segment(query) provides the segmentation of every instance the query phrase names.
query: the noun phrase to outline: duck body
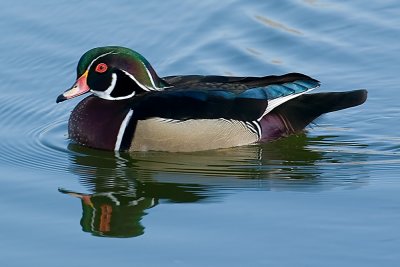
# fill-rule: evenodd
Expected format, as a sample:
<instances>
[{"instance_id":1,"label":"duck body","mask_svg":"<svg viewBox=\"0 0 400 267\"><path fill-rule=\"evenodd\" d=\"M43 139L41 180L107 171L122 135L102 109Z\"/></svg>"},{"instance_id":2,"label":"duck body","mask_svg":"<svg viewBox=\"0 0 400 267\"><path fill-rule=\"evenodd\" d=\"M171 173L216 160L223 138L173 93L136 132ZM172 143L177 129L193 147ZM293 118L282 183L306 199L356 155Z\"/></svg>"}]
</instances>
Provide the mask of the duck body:
<instances>
[{"instance_id":1,"label":"duck body","mask_svg":"<svg viewBox=\"0 0 400 267\"><path fill-rule=\"evenodd\" d=\"M195 75L173 76L159 78L148 62L139 54L129 49L117 47L94 48L83 55L78 66L78 79L74 86L59 97L57 103L90 91L94 93L81 101L72 111L68 125L69 136L75 143L94 148L121 151L146 151L151 150L181 152L205 150L231 147L269 141L302 131L307 125L322 114L362 104L366 100L367 92L363 90L333 93L305 94L321 85L317 80L299 73L291 73L280 76L250 77L208 76Z\"/></svg>"}]
</instances>

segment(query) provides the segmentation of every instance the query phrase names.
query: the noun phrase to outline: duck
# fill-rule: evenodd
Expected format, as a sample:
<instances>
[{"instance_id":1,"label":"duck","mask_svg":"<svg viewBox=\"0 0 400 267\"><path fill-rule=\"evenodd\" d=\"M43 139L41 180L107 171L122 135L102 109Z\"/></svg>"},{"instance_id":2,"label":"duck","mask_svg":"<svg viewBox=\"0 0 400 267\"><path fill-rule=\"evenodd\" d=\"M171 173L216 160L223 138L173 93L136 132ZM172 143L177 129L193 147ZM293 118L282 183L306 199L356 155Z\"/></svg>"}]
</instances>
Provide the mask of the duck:
<instances>
[{"instance_id":1,"label":"duck","mask_svg":"<svg viewBox=\"0 0 400 267\"><path fill-rule=\"evenodd\" d=\"M117 46L95 47L82 55L77 66L77 78L72 87L57 97L57 103L89 93L91 94L79 102L72 111L68 123L68 136L71 141L80 145L96 149L131 152L136 151L154 151L187 152L218 149L268 142L305 131L306 126L324 114L364 104L367 98L367 91L363 89L341 92L308 93L321 86L319 81L301 73L291 73L258 77L245 77L210 75L179 75L160 77L148 61L139 53L129 48Z\"/></svg>"}]
</instances>

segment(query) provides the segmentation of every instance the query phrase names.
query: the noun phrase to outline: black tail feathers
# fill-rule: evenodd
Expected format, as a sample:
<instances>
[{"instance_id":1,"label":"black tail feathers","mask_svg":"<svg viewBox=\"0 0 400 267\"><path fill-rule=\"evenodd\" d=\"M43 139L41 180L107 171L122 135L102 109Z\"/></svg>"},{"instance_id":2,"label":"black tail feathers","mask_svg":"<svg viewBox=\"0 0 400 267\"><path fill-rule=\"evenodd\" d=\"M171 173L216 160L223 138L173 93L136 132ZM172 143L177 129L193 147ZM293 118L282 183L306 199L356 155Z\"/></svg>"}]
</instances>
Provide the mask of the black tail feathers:
<instances>
[{"instance_id":1,"label":"black tail feathers","mask_svg":"<svg viewBox=\"0 0 400 267\"><path fill-rule=\"evenodd\" d=\"M340 92L334 92L310 94L305 94L291 100L275 108L272 112L281 116L285 122L290 133L294 133L302 130L314 120L323 114L348 108L363 104L367 98L367 90L354 90L356 91Z\"/></svg>"}]
</instances>

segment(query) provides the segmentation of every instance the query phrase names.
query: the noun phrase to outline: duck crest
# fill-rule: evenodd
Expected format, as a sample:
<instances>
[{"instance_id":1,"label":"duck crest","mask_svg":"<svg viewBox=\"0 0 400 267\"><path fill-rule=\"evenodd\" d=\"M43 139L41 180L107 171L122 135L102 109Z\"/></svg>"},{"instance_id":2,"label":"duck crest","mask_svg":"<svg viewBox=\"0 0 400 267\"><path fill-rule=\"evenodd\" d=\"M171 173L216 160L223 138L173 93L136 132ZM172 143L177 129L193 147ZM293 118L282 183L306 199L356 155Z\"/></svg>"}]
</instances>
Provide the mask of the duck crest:
<instances>
[{"instance_id":1,"label":"duck crest","mask_svg":"<svg viewBox=\"0 0 400 267\"><path fill-rule=\"evenodd\" d=\"M77 77L87 76L87 83L91 91L99 97L110 100L126 99L138 94L150 91L160 91L169 85L160 78L147 60L140 54L130 49L121 47L110 46L108 47L100 47L91 49L82 56L78 64L77 71Z\"/></svg>"},{"instance_id":2,"label":"duck crest","mask_svg":"<svg viewBox=\"0 0 400 267\"><path fill-rule=\"evenodd\" d=\"M124 47L112 46L105 47L100 47L94 48L90 50L83 54L78 63L77 70L77 76L79 77L87 70L98 60L109 55L121 55L115 59L113 63L126 67L125 71L135 74L135 79L145 86L149 88L158 88L164 85L159 82L159 78L155 71L149 62L140 54L133 50Z\"/></svg>"}]
</instances>

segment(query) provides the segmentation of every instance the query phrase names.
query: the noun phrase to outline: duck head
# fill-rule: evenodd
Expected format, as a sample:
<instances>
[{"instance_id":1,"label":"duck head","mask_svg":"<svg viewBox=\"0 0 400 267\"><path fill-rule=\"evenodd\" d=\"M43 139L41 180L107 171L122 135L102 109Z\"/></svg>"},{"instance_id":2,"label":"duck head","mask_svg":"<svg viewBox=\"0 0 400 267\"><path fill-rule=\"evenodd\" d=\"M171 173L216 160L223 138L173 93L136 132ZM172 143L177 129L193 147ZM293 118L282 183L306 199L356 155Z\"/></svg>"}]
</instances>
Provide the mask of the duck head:
<instances>
[{"instance_id":1,"label":"duck head","mask_svg":"<svg viewBox=\"0 0 400 267\"><path fill-rule=\"evenodd\" d=\"M147 91L158 91L169 85L164 80L159 77L146 59L138 53L130 49L116 46L109 46L94 48L86 52L80 59L77 68L77 79L73 86L58 97L56 101L58 103L81 95L90 92L103 99L110 100L118 100L127 99Z\"/></svg>"}]
</instances>

